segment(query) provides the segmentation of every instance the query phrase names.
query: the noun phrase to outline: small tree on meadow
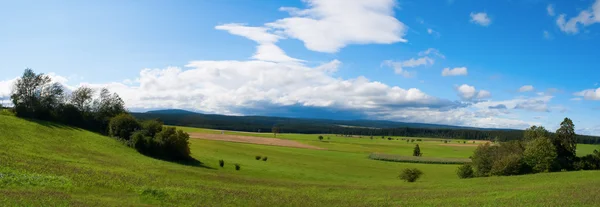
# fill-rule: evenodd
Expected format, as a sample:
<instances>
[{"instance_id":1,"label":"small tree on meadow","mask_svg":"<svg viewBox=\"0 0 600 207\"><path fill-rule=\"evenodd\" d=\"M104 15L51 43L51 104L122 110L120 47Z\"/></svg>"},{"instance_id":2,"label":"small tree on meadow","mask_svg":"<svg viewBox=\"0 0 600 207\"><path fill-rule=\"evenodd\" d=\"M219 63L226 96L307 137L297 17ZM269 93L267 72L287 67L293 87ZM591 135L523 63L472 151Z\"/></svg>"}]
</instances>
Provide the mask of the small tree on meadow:
<instances>
[{"instance_id":1,"label":"small tree on meadow","mask_svg":"<svg viewBox=\"0 0 600 207\"><path fill-rule=\"evenodd\" d=\"M416 168L407 168L402 171L399 177L401 179L407 182L414 182L418 179L419 179L423 172Z\"/></svg>"},{"instance_id":2,"label":"small tree on meadow","mask_svg":"<svg viewBox=\"0 0 600 207\"><path fill-rule=\"evenodd\" d=\"M323 136L319 136L318 138L321 142L323 140Z\"/></svg>"},{"instance_id":3,"label":"small tree on meadow","mask_svg":"<svg viewBox=\"0 0 600 207\"><path fill-rule=\"evenodd\" d=\"M475 177L475 174L473 169L471 165L472 164L467 163L462 165L457 169L457 173L458 177L462 179L471 178Z\"/></svg>"},{"instance_id":4,"label":"small tree on meadow","mask_svg":"<svg viewBox=\"0 0 600 207\"><path fill-rule=\"evenodd\" d=\"M413 152L413 156L421 156L422 154L420 150L420 148L418 144L417 144L414 149Z\"/></svg>"}]
</instances>

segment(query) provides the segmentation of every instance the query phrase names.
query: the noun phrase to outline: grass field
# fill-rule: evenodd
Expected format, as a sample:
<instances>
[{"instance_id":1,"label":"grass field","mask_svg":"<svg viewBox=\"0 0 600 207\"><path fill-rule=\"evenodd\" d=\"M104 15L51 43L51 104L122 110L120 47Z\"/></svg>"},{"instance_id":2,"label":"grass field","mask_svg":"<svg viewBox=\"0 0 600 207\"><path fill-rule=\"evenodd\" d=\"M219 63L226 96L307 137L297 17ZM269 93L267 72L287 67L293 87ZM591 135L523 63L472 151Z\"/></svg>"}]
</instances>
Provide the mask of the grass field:
<instances>
[{"instance_id":1,"label":"grass field","mask_svg":"<svg viewBox=\"0 0 600 207\"><path fill-rule=\"evenodd\" d=\"M295 140L327 149L318 150L258 145L197 139L191 139L192 156L203 164L185 165L148 158L110 138L82 130L46 122L32 122L9 116L0 115L0 195L0 206L449 206L594 206L600 203L600 171L588 171L552 173L520 176L479 178L463 180L457 178L455 172L457 165L451 165L385 162L368 159L369 154L375 152L403 155L410 155L415 143L398 140L359 138L346 138L327 135L324 141L318 141L317 135L280 134L278 138ZM425 157L467 158L476 147L470 146L448 146L436 139L423 139L419 144ZM420 168L425 174L415 183L406 183L397 178L400 171L408 167ZM580 145L578 154L590 152L599 147L590 145ZM185 128L189 132L220 133L220 131ZM272 134L257 134L234 132L225 132L251 136L272 137ZM258 155L268 157L268 161L258 161L253 158ZM220 158L226 161L224 169L217 166ZM234 162L241 165L241 171L234 170Z\"/></svg>"}]
</instances>

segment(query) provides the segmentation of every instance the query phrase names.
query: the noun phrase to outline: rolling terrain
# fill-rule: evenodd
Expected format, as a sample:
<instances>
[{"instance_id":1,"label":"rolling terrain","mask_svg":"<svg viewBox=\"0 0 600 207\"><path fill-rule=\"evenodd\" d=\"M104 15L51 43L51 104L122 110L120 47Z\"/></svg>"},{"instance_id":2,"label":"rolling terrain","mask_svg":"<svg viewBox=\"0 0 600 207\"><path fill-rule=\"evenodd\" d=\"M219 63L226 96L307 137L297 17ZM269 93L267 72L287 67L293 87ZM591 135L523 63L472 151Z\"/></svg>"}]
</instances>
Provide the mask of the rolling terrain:
<instances>
[{"instance_id":1,"label":"rolling terrain","mask_svg":"<svg viewBox=\"0 0 600 207\"><path fill-rule=\"evenodd\" d=\"M200 139L190 139L192 156L200 162L184 164L163 161L144 156L114 139L76 128L47 122L26 120L10 116L0 115L0 193L0 206L356 206L459 206L463 205L478 206L499 205L510 206L593 206L599 203L600 171L561 172L519 176L460 179L456 176L456 164L430 164L387 162L368 159L370 153L375 152L404 155L409 155L415 143L419 144L426 157L468 158L475 146L449 146L436 139L424 139L420 142L408 143L400 137L396 140L340 137L325 134L323 142L317 139L317 135L295 134L279 134L277 138L295 141L325 149L319 150ZM424 174L416 183L406 183L397 178L400 171L408 166L423 170ZM222 131L180 127L189 133L218 134ZM270 138L273 134L228 132L224 134ZM585 154L599 148L595 145L578 145L578 154ZM268 161L255 161L255 156L268 156ZM241 164L241 171L234 170L233 163ZM224 168L219 167L218 163L221 159L225 161Z\"/></svg>"}]
</instances>

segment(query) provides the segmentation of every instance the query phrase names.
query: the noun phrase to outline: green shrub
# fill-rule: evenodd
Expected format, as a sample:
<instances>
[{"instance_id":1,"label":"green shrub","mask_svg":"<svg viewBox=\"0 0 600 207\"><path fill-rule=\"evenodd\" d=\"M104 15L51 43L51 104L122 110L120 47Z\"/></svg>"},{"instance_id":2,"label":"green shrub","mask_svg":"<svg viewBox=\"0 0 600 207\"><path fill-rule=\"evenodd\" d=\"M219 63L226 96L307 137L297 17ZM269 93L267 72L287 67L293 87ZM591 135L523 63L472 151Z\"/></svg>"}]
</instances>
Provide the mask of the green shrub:
<instances>
[{"instance_id":1,"label":"green shrub","mask_svg":"<svg viewBox=\"0 0 600 207\"><path fill-rule=\"evenodd\" d=\"M255 156L256 161L257 160L260 160L261 158L261 156Z\"/></svg>"},{"instance_id":2,"label":"green shrub","mask_svg":"<svg viewBox=\"0 0 600 207\"><path fill-rule=\"evenodd\" d=\"M472 162L477 176L480 177L485 176L489 176L493 165L496 159L496 155L498 151L498 146L492 146L489 142L478 146L474 153L472 157Z\"/></svg>"},{"instance_id":3,"label":"green shrub","mask_svg":"<svg viewBox=\"0 0 600 207\"><path fill-rule=\"evenodd\" d=\"M267 161L268 157L267 158L266 156L262 158L263 161Z\"/></svg>"},{"instance_id":4,"label":"green shrub","mask_svg":"<svg viewBox=\"0 0 600 207\"><path fill-rule=\"evenodd\" d=\"M420 141L418 142L422 141L422 139L418 139L415 141Z\"/></svg>"},{"instance_id":5,"label":"green shrub","mask_svg":"<svg viewBox=\"0 0 600 207\"><path fill-rule=\"evenodd\" d=\"M240 170L241 166L240 164L234 164L235 166L235 168L238 172Z\"/></svg>"},{"instance_id":6,"label":"green shrub","mask_svg":"<svg viewBox=\"0 0 600 207\"><path fill-rule=\"evenodd\" d=\"M414 149L413 152L413 156L422 156L422 154L420 150L419 145L417 144Z\"/></svg>"},{"instance_id":7,"label":"green shrub","mask_svg":"<svg viewBox=\"0 0 600 207\"><path fill-rule=\"evenodd\" d=\"M189 135L181 130L178 130L174 127L164 127L162 131L156 134L153 140L154 141L153 146L155 150L154 154L166 159L177 160L185 160L190 158Z\"/></svg>"},{"instance_id":8,"label":"green shrub","mask_svg":"<svg viewBox=\"0 0 600 207\"><path fill-rule=\"evenodd\" d=\"M224 160L219 160L219 166L223 168L225 163Z\"/></svg>"},{"instance_id":9,"label":"green shrub","mask_svg":"<svg viewBox=\"0 0 600 207\"><path fill-rule=\"evenodd\" d=\"M145 120L147 121L143 121L141 124L142 129L146 131L146 136L154 137L157 133L161 132L163 128L163 123L157 120Z\"/></svg>"},{"instance_id":10,"label":"green shrub","mask_svg":"<svg viewBox=\"0 0 600 207\"><path fill-rule=\"evenodd\" d=\"M506 156L505 156L496 161L492 166L490 173L491 175L502 176L516 175L523 174L523 167L524 165L522 156L518 154L511 154Z\"/></svg>"},{"instance_id":11,"label":"green shrub","mask_svg":"<svg viewBox=\"0 0 600 207\"><path fill-rule=\"evenodd\" d=\"M415 182L418 178L419 180L420 176L424 173L418 169L414 168L407 168L402 171L399 177L401 179L407 182Z\"/></svg>"},{"instance_id":12,"label":"green shrub","mask_svg":"<svg viewBox=\"0 0 600 207\"><path fill-rule=\"evenodd\" d=\"M459 178L464 179L471 178L475 177L475 174L473 169L471 165L472 164L464 164L460 166L459 166L457 170L457 174Z\"/></svg>"},{"instance_id":13,"label":"green shrub","mask_svg":"<svg viewBox=\"0 0 600 207\"><path fill-rule=\"evenodd\" d=\"M124 113L116 116L110 119L109 126L109 135L113 137L119 138L125 140L129 140L132 134L136 131L140 129L141 129L141 125L139 123L134 117L129 114Z\"/></svg>"},{"instance_id":14,"label":"green shrub","mask_svg":"<svg viewBox=\"0 0 600 207\"><path fill-rule=\"evenodd\" d=\"M524 157L525 163L530 166L534 172L547 172L552 171L556 169L557 161L556 163L557 154L556 149L552 142L549 138L544 137L540 137L533 140L528 143L524 152Z\"/></svg>"},{"instance_id":15,"label":"green shrub","mask_svg":"<svg viewBox=\"0 0 600 207\"><path fill-rule=\"evenodd\" d=\"M322 141L323 140L323 136L318 136L318 139Z\"/></svg>"}]
</instances>

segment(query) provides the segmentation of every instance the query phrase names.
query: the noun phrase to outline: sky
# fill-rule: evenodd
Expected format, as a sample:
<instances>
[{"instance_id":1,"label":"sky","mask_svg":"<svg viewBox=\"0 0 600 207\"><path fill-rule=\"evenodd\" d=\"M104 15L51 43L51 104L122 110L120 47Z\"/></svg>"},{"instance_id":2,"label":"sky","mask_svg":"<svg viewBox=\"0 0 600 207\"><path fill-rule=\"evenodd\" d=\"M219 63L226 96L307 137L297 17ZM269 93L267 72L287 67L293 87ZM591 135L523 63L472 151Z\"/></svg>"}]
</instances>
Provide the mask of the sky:
<instances>
[{"instance_id":1,"label":"sky","mask_svg":"<svg viewBox=\"0 0 600 207\"><path fill-rule=\"evenodd\" d=\"M213 114L242 115L263 115L310 118L347 119L368 119L443 124L475 127L524 129L532 125L542 125L554 131L565 117L572 118L579 134L600 135L600 25L600 0L555 1L537 0L298 0L276 1L208 0L202 1L128 0L82 1L64 0L42 1L0 1L0 103L7 104L14 81L28 68L47 74L70 90L83 85L97 89L106 88L119 94L131 111L178 108Z\"/></svg>"}]
</instances>

